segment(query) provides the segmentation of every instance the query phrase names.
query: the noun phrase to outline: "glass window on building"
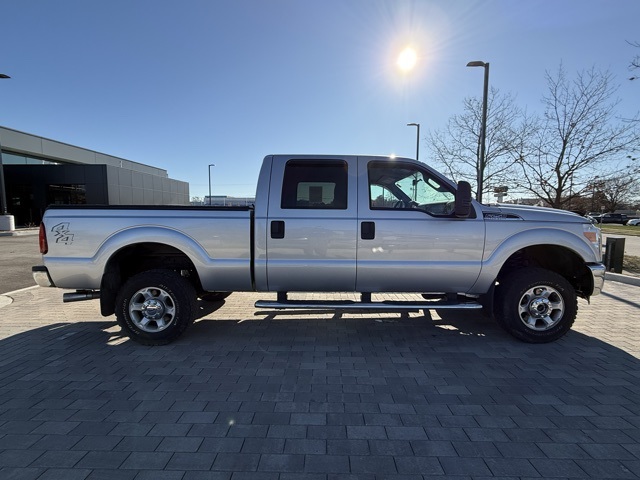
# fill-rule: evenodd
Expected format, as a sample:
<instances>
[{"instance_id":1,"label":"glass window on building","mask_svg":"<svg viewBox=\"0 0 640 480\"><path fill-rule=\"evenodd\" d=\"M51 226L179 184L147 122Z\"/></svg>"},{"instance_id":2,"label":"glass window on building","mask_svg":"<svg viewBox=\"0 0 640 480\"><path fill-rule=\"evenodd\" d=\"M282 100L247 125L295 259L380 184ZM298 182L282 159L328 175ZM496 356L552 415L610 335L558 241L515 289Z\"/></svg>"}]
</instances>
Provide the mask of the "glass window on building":
<instances>
[{"instance_id":1,"label":"glass window on building","mask_svg":"<svg viewBox=\"0 0 640 480\"><path fill-rule=\"evenodd\" d=\"M53 205L78 204L86 204L86 189L85 185L79 184L68 184L64 185L47 185L47 205Z\"/></svg>"},{"instance_id":2,"label":"glass window on building","mask_svg":"<svg viewBox=\"0 0 640 480\"><path fill-rule=\"evenodd\" d=\"M3 164L8 165L26 165L26 156L22 155L12 154L13 153L2 152L2 160Z\"/></svg>"},{"instance_id":3,"label":"glass window on building","mask_svg":"<svg viewBox=\"0 0 640 480\"><path fill-rule=\"evenodd\" d=\"M59 165L63 162L58 162L20 154L4 152L3 150L2 155L2 163L8 165Z\"/></svg>"},{"instance_id":4,"label":"glass window on building","mask_svg":"<svg viewBox=\"0 0 640 480\"><path fill-rule=\"evenodd\" d=\"M36 226L42 217L38 209L34 204L34 197L31 185L19 184L14 184L10 186L10 193L7 198L10 212L19 220L19 224L25 226Z\"/></svg>"}]
</instances>

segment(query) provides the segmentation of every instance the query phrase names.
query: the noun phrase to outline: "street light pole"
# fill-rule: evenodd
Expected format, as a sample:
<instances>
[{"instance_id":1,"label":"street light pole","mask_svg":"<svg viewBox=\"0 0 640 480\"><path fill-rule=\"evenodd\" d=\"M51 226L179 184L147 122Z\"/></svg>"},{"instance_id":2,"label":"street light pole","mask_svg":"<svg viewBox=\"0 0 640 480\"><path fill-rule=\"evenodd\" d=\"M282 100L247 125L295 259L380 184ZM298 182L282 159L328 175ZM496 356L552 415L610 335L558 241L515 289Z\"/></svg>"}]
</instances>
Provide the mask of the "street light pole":
<instances>
[{"instance_id":1,"label":"street light pole","mask_svg":"<svg viewBox=\"0 0 640 480\"><path fill-rule=\"evenodd\" d=\"M416 160L419 160L419 154L420 134L420 124L416 123L410 123L406 125L409 126L413 126L417 127L416 146Z\"/></svg>"},{"instance_id":2,"label":"street light pole","mask_svg":"<svg viewBox=\"0 0 640 480\"><path fill-rule=\"evenodd\" d=\"M0 208L0 215L7 215L7 204L5 187L4 174L4 167L2 159L2 150L1 152L2 146L0 141Z\"/></svg>"},{"instance_id":3,"label":"street light pole","mask_svg":"<svg viewBox=\"0 0 640 480\"><path fill-rule=\"evenodd\" d=\"M472 61L467 64L467 67L484 67L484 73L483 103L482 112L481 140L480 149L480 164L477 173L477 179L478 189L476 197L477 201L481 203L484 184L484 172L486 165L486 137L487 115L488 92L489 78L489 63L481 61Z\"/></svg>"},{"instance_id":4,"label":"street light pole","mask_svg":"<svg viewBox=\"0 0 640 480\"><path fill-rule=\"evenodd\" d=\"M208 167L209 180L208 184L209 188L209 194L208 198L209 200L208 204L211 205L211 167L215 167L217 165L213 164L209 164Z\"/></svg>"},{"instance_id":5,"label":"street light pole","mask_svg":"<svg viewBox=\"0 0 640 480\"><path fill-rule=\"evenodd\" d=\"M4 176L4 169L2 159L2 147L0 142L0 200L1 208L0 215L4 216L8 215L7 210L7 205L5 185ZM9 76L4 74L0 74L0 79L9 79Z\"/></svg>"}]
</instances>

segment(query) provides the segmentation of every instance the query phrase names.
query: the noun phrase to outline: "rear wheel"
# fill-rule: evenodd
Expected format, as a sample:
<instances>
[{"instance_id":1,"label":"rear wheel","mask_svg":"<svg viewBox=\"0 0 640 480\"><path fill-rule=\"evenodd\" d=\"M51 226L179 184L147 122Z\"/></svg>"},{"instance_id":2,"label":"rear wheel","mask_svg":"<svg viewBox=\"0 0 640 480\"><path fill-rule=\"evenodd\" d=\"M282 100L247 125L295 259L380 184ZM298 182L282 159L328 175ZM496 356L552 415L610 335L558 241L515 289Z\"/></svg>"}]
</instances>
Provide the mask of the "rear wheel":
<instances>
[{"instance_id":1,"label":"rear wheel","mask_svg":"<svg viewBox=\"0 0 640 480\"><path fill-rule=\"evenodd\" d=\"M116 300L116 316L123 330L132 340L145 345L160 345L167 344L178 338L194 320L196 295L193 287L189 281L174 271L166 270L153 270L140 273L130 278L122 287L118 293Z\"/></svg>"},{"instance_id":2,"label":"rear wheel","mask_svg":"<svg viewBox=\"0 0 640 480\"><path fill-rule=\"evenodd\" d=\"M529 268L512 272L501 279L496 289L496 300L495 307L496 317L498 324L515 337L528 343L545 343L557 340L568 332L574 323L577 313L577 298L574 288L565 278L554 272L539 268Z\"/></svg>"}]
</instances>

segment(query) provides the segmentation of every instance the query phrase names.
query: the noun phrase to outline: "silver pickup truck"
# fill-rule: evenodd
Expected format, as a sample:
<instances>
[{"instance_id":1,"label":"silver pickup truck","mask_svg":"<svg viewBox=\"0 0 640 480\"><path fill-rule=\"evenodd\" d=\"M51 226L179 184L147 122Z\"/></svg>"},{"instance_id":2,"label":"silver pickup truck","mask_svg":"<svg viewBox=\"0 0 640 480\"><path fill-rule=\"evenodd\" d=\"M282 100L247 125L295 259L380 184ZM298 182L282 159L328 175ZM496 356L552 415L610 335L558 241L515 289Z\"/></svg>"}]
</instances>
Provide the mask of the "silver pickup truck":
<instances>
[{"instance_id":1,"label":"silver pickup truck","mask_svg":"<svg viewBox=\"0 0 640 480\"><path fill-rule=\"evenodd\" d=\"M604 282L600 231L586 219L565 211L514 205L485 206L471 200L471 186L465 182L454 183L422 163L410 159L366 156L273 155L265 157L258 181L255 206L243 208L192 207L160 207L54 206L46 210L39 234L44 265L32 268L37 284L77 290L63 295L65 302L99 298L103 316L115 314L124 332L132 339L146 345L166 344L178 338L195 319L198 299L220 300L233 291L277 292L277 301L257 301L257 309L318 309L392 311L438 309L484 309L507 331L524 342L541 343L556 340L570 329L577 315L577 296L587 299L600 293ZM288 299L288 292L360 292L360 301L308 301ZM372 292L416 292L417 302L372 301Z\"/></svg>"}]
</instances>

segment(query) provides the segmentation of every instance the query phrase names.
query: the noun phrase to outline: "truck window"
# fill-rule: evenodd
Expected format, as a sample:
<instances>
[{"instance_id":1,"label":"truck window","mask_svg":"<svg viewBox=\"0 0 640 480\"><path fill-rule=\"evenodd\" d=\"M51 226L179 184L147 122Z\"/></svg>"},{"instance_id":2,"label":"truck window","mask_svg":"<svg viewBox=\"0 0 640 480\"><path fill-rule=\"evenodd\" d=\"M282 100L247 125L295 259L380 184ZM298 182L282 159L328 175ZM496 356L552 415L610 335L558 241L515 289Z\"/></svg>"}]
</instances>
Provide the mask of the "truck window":
<instances>
[{"instance_id":1,"label":"truck window","mask_svg":"<svg viewBox=\"0 0 640 480\"><path fill-rule=\"evenodd\" d=\"M347 209L347 190L348 174L346 161L299 161L293 160L286 163L283 181L281 204L281 209Z\"/></svg>"},{"instance_id":2,"label":"truck window","mask_svg":"<svg viewBox=\"0 0 640 480\"><path fill-rule=\"evenodd\" d=\"M368 166L368 171L370 198L370 209L374 210L383 209L421 210L431 215L438 216L448 216L452 214L455 204L455 194L450 188L421 170L415 165L401 162L392 166L388 163L372 162Z\"/></svg>"}]
</instances>

